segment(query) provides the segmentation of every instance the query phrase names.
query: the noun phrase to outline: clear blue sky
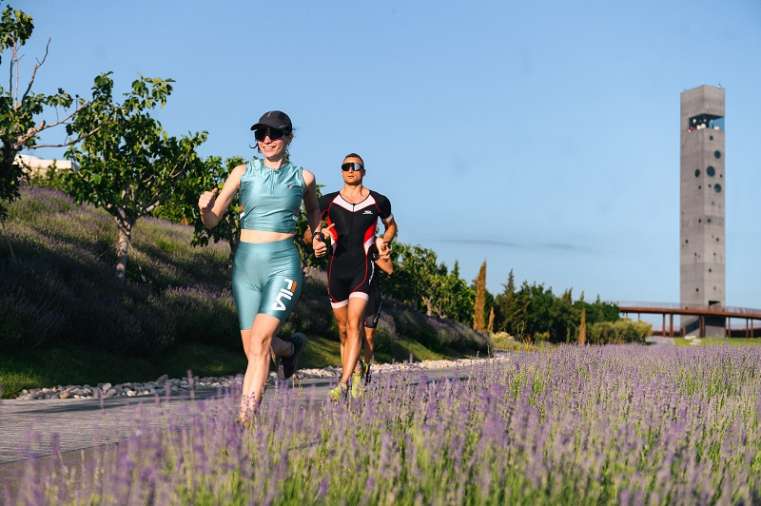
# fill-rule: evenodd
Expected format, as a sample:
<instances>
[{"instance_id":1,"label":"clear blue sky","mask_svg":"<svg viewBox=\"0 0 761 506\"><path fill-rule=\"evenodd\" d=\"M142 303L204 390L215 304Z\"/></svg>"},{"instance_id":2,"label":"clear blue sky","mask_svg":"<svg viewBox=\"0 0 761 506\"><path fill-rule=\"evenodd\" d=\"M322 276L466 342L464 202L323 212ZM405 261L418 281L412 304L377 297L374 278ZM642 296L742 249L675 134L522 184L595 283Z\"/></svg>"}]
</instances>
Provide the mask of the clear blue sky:
<instances>
[{"instance_id":1,"label":"clear blue sky","mask_svg":"<svg viewBox=\"0 0 761 506\"><path fill-rule=\"evenodd\" d=\"M250 125L264 110L283 109L292 116L298 133L293 146L294 160L313 170L327 191L339 188L339 163L344 153L356 150L367 159L367 185L390 197L400 228L400 240L433 248L448 265L459 259L462 276L472 280L482 260L488 260L488 287L497 292L512 267L518 280L540 281L558 292L569 287L610 300L679 301L679 93L706 83L726 87L727 304L761 308L761 233L759 201L761 181L761 1L520 1L420 2L382 1L199 2L195 1L67 2L35 0L12 3L33 15L37 29L25 52L28 71L49 36L53 38L49 58L39 77L39 89L63 88L86 96L96 73L113 70L118 90L124 90L138 74L176 79L175 91L161 117L169 132L209 131L203 154L250 155Z\"/></svg>"}]
</instances>

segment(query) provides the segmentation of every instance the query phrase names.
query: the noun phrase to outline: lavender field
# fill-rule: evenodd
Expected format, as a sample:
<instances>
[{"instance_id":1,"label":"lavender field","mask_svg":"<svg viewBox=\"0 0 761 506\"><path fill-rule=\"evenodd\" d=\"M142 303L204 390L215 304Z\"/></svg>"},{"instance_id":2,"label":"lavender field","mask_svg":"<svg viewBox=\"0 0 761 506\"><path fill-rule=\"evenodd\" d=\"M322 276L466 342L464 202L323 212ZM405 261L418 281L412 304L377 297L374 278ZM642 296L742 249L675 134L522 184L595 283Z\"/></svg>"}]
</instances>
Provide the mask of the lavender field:
<instances>
[{"instance_id":1,"label":"lavender field","mask_svg":"<svg viewBox=\"0 0 761 506\"><path fill-rule=\"evenodd\" d=\"M761 349L726 347L694 348L623 346L580 348L566 346L543 352L515 353L509 361L487 365L464 380L406 383L401 375L380 379L361 400L334 405L294 388L270 393L251 429L235 424L236 392L220 400L203 404L173 420L136 422L134 436L117 447L105 447L80 464L65 467L50 459L29 463L23 483L15 491L5 490L4 503L10 504L530 504L761 504Z\"/></svg>"}]
</instances>

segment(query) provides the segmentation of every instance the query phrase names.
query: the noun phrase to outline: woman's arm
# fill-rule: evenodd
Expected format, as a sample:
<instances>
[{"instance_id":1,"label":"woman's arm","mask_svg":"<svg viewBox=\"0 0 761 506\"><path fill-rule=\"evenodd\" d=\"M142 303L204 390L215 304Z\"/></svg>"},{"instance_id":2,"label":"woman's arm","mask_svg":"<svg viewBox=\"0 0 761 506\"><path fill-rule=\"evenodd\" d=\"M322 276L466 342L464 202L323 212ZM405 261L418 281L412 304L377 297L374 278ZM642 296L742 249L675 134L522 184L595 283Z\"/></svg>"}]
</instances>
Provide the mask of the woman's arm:
<instances>
[{"instance_id":1,"label":"woman's arm","mask_svg":"<svg viewBox=\"0 0 761 506\"><path fill-rule=\"evenodd\" d=\"M387 221L383 221L385 229L383 235L376 238L376 246L378 250L379 256L382 259L389 259L389 265L390 263L390 256L391 248L390 244L397 232L397 226L394 217L390 216ZM384 267L379 264L382 269ZM384 271L388 272L385 268Z\"/></svg>"},{"instance_id":2,"label":"woman's arm","mask_svg":"<svg viewBox=\"0 0 761 506\"><path fill-rule=\"evenodd\" d=\"M315 189L316 183L314 175L309 171L305 169L303 172L303 177L306 187L303 198L307 216L308 223L312 233L312 246L316 257L322 257L327 251L327 246L322 237L321 230L321 215Z\"/></svg>"},{"instance_id":3,"label":"woman's arm","mask_svg":"<svg viewBox=\"0 0 761 506\"><path fill-rule=\"evenodd\" d=\"M211 191L203 192L199 199L198 204L203 225L208 229L214 228L221 220L228 208L232 200L235 193L240 187L240 179L246 169L246 165L239 165L233 169L225 182L221 191L216 188Z\"/></svg>"},{"instance_id":4,"label":"woman's arm","mask_svg":"<svg viewBox=\"0 0 761 506\"><path fill-rule=\"evenodd\" d=\"M398 229L397 225L393 216L391 216L388 221L389 222L384 222L385 229L382 238L386 244L390 244L393 239L397 234Z\"/></svg>"},{"instance_id":5,"label":"woman's arm","mask_svg":"<svg viewBox=\"0 0 761 506\"><path fill-rule=\"evenodd\" d=\"M375 260L376 265L383 271L390 276L393 272L393 265L391 260L390 255L385 255L387 256L380 257Z\"/></svg>"}]
</instances>

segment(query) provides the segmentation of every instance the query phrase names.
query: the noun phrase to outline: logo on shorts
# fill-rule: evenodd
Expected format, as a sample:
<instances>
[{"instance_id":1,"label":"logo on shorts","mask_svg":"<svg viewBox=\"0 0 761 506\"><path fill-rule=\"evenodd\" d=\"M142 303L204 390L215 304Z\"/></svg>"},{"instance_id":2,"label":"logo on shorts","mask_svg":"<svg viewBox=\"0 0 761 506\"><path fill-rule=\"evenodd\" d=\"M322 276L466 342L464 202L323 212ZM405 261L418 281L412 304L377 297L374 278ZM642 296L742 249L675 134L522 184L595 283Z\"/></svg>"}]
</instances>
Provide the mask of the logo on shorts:
<instances>
[{"instance_id":1,"label":"logo on shorts","mask_svg":"<svg viewBox=\"0 0 761 506\"><path fill-rule=\"evenodd\" d=\"M286 304L283 300L289 301L293 298L297 285L295 281L289 279L285 279L285 287L280 289L276 297L275 302L273 305L274 310L282 311L286 310Z\"/></svg>"}]
</instances>

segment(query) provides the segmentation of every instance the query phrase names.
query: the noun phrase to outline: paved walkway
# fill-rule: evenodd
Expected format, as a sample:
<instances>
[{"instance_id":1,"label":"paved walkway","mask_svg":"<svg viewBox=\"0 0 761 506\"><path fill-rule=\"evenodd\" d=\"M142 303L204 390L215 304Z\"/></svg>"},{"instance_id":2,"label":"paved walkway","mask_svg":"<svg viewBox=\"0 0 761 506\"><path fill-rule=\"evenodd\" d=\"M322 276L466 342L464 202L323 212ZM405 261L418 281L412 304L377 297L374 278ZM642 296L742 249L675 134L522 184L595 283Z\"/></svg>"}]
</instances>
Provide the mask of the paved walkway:
<instances>
[{"instance_id":1,"label":"paved walkway","mask_svg":"<svg viewBox=\"0 0 761 506\"><path fill-rule=\"evenodd\" d=\"M51 436L56 433L60 439L60 449L64 452L115 442L129 435L138 424L161 425L166 418L189 409L190 405L203 401L212 408L216 405L221 406L224 401L221 397L230 393L216 390L196 391L192 397L188 394L166 398L149 396L126 398L113 398L102 401L96 399L6 400L0 401L0 466L6 463L52 453ZM325 380L314 380L304 383L297 389L304 398L326 397L329 382ZM272 396L277 389L270 387L265 398Z\"/></svg>"}]
</instances>

